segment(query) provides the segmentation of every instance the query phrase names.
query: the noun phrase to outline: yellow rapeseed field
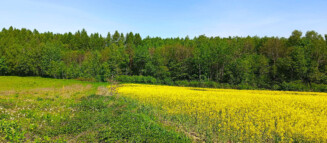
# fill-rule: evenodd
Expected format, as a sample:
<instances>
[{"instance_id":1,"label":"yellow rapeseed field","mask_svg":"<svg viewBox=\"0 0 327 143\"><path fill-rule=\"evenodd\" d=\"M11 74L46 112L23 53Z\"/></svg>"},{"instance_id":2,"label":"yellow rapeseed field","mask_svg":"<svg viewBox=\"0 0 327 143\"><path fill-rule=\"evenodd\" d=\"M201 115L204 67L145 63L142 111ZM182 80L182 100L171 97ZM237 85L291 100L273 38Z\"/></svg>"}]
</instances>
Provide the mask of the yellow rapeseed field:
<instances>
[{"instance_id":1,"label":"yellow rapeseed field","mask_svg":"<svg viewBox=\"0 0 327 143\"><path fill-rule=\"evenodd\" d=\"M219 89L184 87L165 86L137 84L124 84L118 89L118 93L122 96L138 100L142 103L153 106L164 112L169 119L177 124L182 125L195 132L202 138L208 140L216 142L226 141L241 142L312 142L327 142L327 93L303 92L277 91L257 90L245 90Z\"/></svg>"}]
</instances>

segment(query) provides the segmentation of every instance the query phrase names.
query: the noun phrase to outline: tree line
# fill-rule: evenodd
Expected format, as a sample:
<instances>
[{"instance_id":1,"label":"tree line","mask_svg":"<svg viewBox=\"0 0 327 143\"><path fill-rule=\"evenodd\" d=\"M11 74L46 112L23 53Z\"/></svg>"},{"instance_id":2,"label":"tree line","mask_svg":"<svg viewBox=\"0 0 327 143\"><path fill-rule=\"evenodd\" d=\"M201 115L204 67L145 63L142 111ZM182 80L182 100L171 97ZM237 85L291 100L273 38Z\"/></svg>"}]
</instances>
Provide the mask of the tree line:
<instances>
[{"instance_id":1,"label":"tree line","mask_svg":"<svg viewBox=\"0 0 327 143\"><path fill-rule=\"evenodd\" d=\"M149 37L141 38L140 34L131 32L126 34L117 32L108 33L105 37L98 33L88 34L85 29L73 33L69 32L64 34L49 32L40 33L36 30L10 28L3 28L0 34L0 75L37 76L67 79L72 79L76 78L88 80L104 81L108 79L121 79L125 81L148 81L152 83L188 85L201 85L201 83L209 83L215 85L223 85L227 87L234 87L250 89L260 88L286 90L302 90L327 91L327 35L323 36L314 31L308 31L304 34L300 31L294 30L288 38L280 37L221 37L209 37L202 35L192 38L171 38Z\"/></svg>"}]
</instances>

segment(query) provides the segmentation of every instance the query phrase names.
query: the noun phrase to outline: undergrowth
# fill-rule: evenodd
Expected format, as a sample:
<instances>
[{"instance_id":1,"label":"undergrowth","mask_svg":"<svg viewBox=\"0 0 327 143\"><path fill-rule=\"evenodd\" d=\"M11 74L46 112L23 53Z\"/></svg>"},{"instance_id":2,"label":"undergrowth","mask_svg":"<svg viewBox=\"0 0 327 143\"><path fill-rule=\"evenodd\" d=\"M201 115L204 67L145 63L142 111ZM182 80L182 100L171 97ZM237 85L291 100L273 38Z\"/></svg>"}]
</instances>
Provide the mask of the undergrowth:
<instances>
[{"instance_id":1,"label":"undergrowth","mask_svg":"<svg viewBox=\"0 0 327 143\"><path fill-rule=\"evenodd\" d=\"M152 108L140 104L136 101L121 97L115 94L101 95L96 94L99 86L106 86L106 83L100 83L84 82L72 80L62 80L62 85L60 80L39 78L28 77L25 82L23 77L1 77L0 87L6 87L0 90L0 142L192 142L189 138L182 133L178 132L171 128L168 128L159 121L153 112ZM29 84L20 86L19 84Z\"/></svg>"}]
</instances>

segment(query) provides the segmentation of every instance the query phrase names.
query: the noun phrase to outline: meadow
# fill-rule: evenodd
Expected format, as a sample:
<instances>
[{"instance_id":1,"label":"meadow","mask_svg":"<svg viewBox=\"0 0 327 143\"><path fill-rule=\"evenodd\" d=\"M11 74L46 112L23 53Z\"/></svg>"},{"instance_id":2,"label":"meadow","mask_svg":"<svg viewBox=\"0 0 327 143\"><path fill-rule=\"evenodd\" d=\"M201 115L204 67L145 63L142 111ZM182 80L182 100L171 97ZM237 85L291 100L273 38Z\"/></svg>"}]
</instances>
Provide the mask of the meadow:
<instances>
[{"instance_id":1,"label":"meadow","mask_svg":"<svg viewBox=\"0 0 327 143\"><path fill-rule=\"evenodd\" d=\"M243 90L185 87L139 84L113 84L101 82L92 82L34 77L0 76L0 142L327 142L327 93L259 90Z\"/></svg>"},{"instance_id":2,"label":"meadow","mask_svg":"<svg viewBox=\"0 0 327 143\"><path fill-rule=\"evenodd\" d=\"M156 109L156 115L160 120L168 126L175 127L177 131L183 132L195 141L200 142L297 142L327 142L327 93L307 92L273 91L263 90L245 90L223 89L198 88L135 84L125 84L118 89L118 93L122 96L140 101L143 105L150 105Z\"/></svg>"},{"instance_id":3,"label":"meadow","mask_svg":"<svg viewBox=\"0 0 327 143\"><path fill-rule=\"evenodd\" d=\"M189 142L191 141L186 135L176 132L172 129L168 129L156 120L156 116L151 116L152 109L135 101L120 97L110 93L106 87L109 83L89 82L85 82L74 80L53 79L36 77L28 77L0 76L0 142L162 142L166 141L171 142Z\"/></svg>"}]
</instances>

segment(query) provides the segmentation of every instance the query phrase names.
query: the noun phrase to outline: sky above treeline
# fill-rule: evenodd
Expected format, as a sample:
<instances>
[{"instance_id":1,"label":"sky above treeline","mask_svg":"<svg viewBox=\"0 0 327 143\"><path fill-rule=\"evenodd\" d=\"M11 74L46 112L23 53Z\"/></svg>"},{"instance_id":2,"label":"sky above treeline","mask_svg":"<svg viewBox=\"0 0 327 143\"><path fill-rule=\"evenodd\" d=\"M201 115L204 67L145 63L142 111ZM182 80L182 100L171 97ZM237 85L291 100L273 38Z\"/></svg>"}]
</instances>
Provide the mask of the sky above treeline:
<instances>
[{"instance_id":1,"label":"sky above treeline","mask_svg":"<svg viewBox=\"0 0 327 143\"><path fill-rule=\"evenodd\" d=\"M129 32L140 33L143 38L147 36L154 37L158 36L163 38L174 37L182 37L189 36L190 38L201 35L226 37L231 36L268 36L289 37L292 31L296 29L305 32L309 30L314 30L321 34L327 34L327 0L91 0L30 0L1 0L0 17L0 28L7 28L11 26L17 28L21 28L36 29L41 32L50 31L56 33L75 32L84 28L90 33L98 32L104 36L109 32L113 33L116 30L125 33Z\"/></svg>"}]
</instances>

